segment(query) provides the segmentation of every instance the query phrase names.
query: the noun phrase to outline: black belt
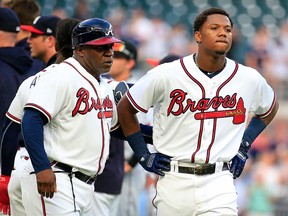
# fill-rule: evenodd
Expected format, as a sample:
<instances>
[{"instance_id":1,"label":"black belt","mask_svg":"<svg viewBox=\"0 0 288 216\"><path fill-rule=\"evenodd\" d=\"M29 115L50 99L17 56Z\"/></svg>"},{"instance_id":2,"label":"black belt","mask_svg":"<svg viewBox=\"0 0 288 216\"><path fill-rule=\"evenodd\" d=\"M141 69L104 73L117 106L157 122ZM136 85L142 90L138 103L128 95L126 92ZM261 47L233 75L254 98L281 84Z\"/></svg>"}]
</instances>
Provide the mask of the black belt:
<instances>
[{"instance_id":1,"label":"black belt","mask_svg":"<svg viewBox=\"0 0 288 216\"><path fill-rule=\"evenodd\" d=\"M178 166L178 172L181 173L193 174L197 175L201 175L214 174L216 170L216 164L206 164L204 165L197 165L194 167L188 167ZM229 168L227 163L224 163L222 169L222 171L230 169Z\"/></svg>"},{"instance_id":2,"label":"black belt","mask_svg":"<svg viewBox=\"0 0 288 216\"><path fill-rule=\"evenodd\" d=\"M72 171L72 167L66 164L60 162L54 161L52 163L52 167L54 163L54 167L62 170L65 172L74 174L75 177L80 180L86 183L91 185L91 184L95 182L96 178L96 176L94 176L92 177L85 174L79 171L73 172Z\"/></svg>"}]
</instances>

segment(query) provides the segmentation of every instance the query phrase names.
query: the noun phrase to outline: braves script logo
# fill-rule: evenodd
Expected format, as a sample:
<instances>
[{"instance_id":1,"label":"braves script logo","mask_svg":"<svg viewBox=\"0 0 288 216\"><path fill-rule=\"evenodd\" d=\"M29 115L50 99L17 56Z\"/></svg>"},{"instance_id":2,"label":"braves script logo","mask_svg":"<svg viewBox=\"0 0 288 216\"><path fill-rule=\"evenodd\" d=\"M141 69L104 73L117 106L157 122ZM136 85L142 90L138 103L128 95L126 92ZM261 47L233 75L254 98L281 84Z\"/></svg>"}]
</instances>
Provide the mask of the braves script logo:
<instances>
[{"instance_id":1,"label":"braves script logo","mask_svg":"<svg viewBox=\"0 0 288 216\"><path fill-rule=\"evenodd\" d=\"M228 95L224 97L220 96L216 96L210 99L206 98L201 98L198 102L194 101L190 98L186 98L187 93L182 90L177 89L172 91L170 95L171 101L167 111L167 117L171 114L177 116L184 113L188 111L192 112L196 112L194 116L196 120L211 119L218 118L233 117L232 123L236 124L240 124L244 122L245 118L245 114L246 110L244 106L244 102L241 97L237 102L236 94L235 92L232 96ZM218 111L206 111L210 108L217 110ZM219 111L218 110L219 107L225 108L225 110Z\"/></svg>"},{"instance_id":2,"label":"braves script logo","mask_svg":"<svg viewBox=\"0 0 288 216\"><path fill-rule=\"evenodd\" d=\"M77 93L76 95L78 99L75 107L73 111L72 110L72 114L73 118L77 113L84 115L94 109L95 110L99 110L98 114L98 118L100 119L105 118L111 118L113 115L112 107L113 109L113 103L108 96L104 99L102 105L100 99L98 98L95 100L92 96L90 99L90 96L89 91L84 88L80 88ZM82 104L82 109L81 107Z\"/></svg>"}]
</instances>

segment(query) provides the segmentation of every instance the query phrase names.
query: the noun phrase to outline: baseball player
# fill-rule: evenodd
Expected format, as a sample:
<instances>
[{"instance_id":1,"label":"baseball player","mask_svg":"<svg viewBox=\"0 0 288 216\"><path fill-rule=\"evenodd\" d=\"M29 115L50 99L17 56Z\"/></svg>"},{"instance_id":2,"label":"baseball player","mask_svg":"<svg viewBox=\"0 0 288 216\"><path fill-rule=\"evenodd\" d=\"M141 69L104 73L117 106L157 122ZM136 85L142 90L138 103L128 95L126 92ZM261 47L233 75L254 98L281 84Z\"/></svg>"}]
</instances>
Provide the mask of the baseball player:
<instances>
[{"instance_id":1,"label":"baseball player","mask_svg":"<svg viewBox=\"0 0 288 216\"><path fill-rule=\"evenodd\" d=\"M210 8L199 14L194 23L194 37L198 45L198 52L187 56L171 63L163 64L151 70L137 82L120 101L117 107L121 126L133 150L136 154L145 170L154 172L160 175L157 184L157 194L154 200L158 216L182 215L180 216L203 215L237 216L237 196L233 179L239 177L248 158L248 151L256 138L272 120L278 111L278 103L274 92L263 77L256 70L238 63L226 57L226 53L230 50L232 42L232 33L233 23L227 12L219 8ZM156 153L150 153L142 138L135 115L138 111L145 112L152 106L154 106L153 140ZM245 129L249 112L254 112L254 116Z\"/></svg>"},{"instance_id":2,"label":"baseball player","mask_svg":"<svg viewBox=\"0 0 288 216\"><path fill-rule=\"evenodd\" d=\"M21 129L20 126L23 115L23 108L25 105L32 90L38 82L40 77L44 76L47 70L51 70L48 68L29 78L24 81L19 88L17 93L11 104L7 113L6 114L7 117L5 126L3 130L4 132L1 141L1 177L3 180L0 185L0 190L7 202L3 202L0 198L0 203L7 203L9 202L10 197L11 209L11 215L26 215L22 202L22 195L20 181L20 177L24 164L30 163L29 156L23 145L18 152L18 135ZM60 21L57 25L56 37L58 54L56 63L59 63L72 56L71 34L73 29L80 21L72 18L68 18ZM7 186L9 182L9 199L7 192ZM13 166L16 167L12 173ZM49 67L53 67L56 65L52 65ZM16 151L17 151L17 155L15 158ZM16 162L14 164L14 157Z\"/></svg>"},{"instance_id":3,"label":"baseball player","mask_svg":"<svg viewBox=\"0 0 288 216\"><path fill-rule=\"evenodd\" d=\"M60 64L48 70L44 77L40 79L32 92L25 106L25 110L21 125L24 139L33 167L26 166L22 176L21 183L25 184L25 188L22 188L22 199L27 215L93 215L90 211L92 203L92 197L94 190L93 184L97 175L102 172L109 152L109 142L110 136L109 131L115 128L117 121L117 114L112 90L99 75L110 70L113 60L113 44L122 42L114 37L112 25L107 21L97 18L93 18L79 23L74 29L72 34L73 56ZM32 193L36 193L36 187L39 194L38 200L30 199Z\"/></svg>"}]
</instances>

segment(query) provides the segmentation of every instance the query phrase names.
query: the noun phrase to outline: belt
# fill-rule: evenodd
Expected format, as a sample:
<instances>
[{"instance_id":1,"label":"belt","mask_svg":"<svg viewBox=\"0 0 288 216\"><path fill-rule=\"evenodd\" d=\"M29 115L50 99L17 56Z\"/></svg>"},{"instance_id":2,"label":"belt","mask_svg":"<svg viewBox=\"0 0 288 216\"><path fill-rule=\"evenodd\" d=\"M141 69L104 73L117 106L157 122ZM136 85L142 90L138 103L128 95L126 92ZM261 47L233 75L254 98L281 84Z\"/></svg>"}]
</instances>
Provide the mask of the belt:
<instances>
[{"instance_id":1,"label":"belt","mask_svg":"<svg viewBox=\"0 0 288 216\"><path fill-rule=\"evenodd\" d=\"M202 165L198 164L194 167L190 167L178 166L178 172L181 173L192 174L197 175L201 175L214 174L216 171L216 164L206 164ZM226 163L224 163L222 167L222 171L227 170L229 170L228 164Z\"/></svg>"},{"instance_id":2,"label":"belt","mask_svg":"<svg viewBox=\"0 0 288 216\"><path fill-rule=\"evenodd\" d=\"M73 173L76 178L86 183L91 185L93 183L96 181L96 176L89 176L79 171L73 172L72 171L73 168L70 166L66 164L60 162L54 161L50 164L56 168L63 170L65 172L69 173Z\"/></svg>"}]
</instances>

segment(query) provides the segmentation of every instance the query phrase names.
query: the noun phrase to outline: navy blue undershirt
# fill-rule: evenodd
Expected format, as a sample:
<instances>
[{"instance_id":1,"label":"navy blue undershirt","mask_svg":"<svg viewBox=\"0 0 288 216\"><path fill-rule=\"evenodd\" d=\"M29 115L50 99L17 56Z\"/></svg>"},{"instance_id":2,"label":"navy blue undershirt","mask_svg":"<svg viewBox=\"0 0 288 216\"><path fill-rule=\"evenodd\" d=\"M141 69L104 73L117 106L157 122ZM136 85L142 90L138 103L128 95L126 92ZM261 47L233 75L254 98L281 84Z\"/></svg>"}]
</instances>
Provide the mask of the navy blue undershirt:
<instances>
[{"instance_id":1,"label":"navy blue undershirt","mask_svg":"<svg viewBox=\"0 0 288 216\"><path fill-rule=\"evenodd\" d=\"M46 169L50 169L51 167L46 153L44 147L44 128L43 130L44 125L48 123L48 120L44 114L37 110L32 108L25 108L25 110L21 125L22 129L22 132L27 151L28 151L32 164L36 173Z\"/></svg>"}]
</instances>

